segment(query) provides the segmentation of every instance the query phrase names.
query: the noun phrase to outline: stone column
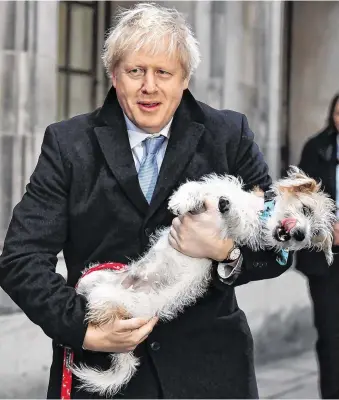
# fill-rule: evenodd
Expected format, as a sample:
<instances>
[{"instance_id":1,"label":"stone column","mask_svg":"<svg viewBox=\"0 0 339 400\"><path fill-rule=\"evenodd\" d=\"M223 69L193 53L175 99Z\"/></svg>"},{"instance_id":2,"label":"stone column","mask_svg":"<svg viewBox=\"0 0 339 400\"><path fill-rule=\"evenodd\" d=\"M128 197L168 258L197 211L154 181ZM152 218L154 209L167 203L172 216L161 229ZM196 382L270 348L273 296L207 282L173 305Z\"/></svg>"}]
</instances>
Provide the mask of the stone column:
<instances>
[{"instance_id":1,"label":"stone column","mask_svg":"<svg viewBox=\"0 0 339 400\"><path fill-rule=\"evenodd\" d=\"M270 172L273 178L279 177L280 168L280 143L281 95L282 62L281 58L282 52L282 24L283 4L279 1L272 2L227 2L226 11L225 42L226 51L225 58L223 108L233 109L246 114L251 127L255 134L255 139L261 149L270 168Z\"/></svg>"},{"instance_id":2,"label":"stone column","mask_svg":"<svg viewBox=\"0 0 339 400\"><path fill-rule=\"evenodd\" d=\"M226 9L225 38L225 55L223 89L223 99L222 108L234 110L240 112L244 112L245 108L244 101L241 91L243 52L243 39L244 31L242 21L242 2L230 1L226 3Z\"/></svg>"},{"instance_id":3,"label":"stone column","mask_svg":"<svg viewBox=\"0 0 339 400\"><path fill-rule=\"evenodd\" d=\"M266 153L266 160L270 168L270 173L273 179L280 178L281 162L281 153L280 155L281 143L280 139L282 132L282 97L283 65L282 54L283 56L283 16L284 6L281 1L268 2L270 8L269 17L269 29L267 33L268 37L269 55L268 100L268 129Z\"/></svg>"},{"instance_id":4,"label":"stone column","mask_svg":"<svg viewBox=\"0 0 339 400\"><path fill-rule=\"evenodd\" d=\"M193 78L192 87L193 92L196 98L204 102L208 102L209 80L210 82L211 56L211 1L198 1L194 3L195 9L194 27L197 39L200 44L200 49L202 58L199 66Z\"/></svg>"},{"instance_id":5,"label":"stone column","mask_svg":"<svg viewBox=\"0 0 339 400\"><path fill-rule=\"evenodd\" d=\"M3 239L11 217L13 208L20 200L23 194L27 183L37 161L44 131L47 125L55 121L56 109L57 45L57 30L58 14L57 1L40 2L24 1L1 1L0 6L0 248L2 247ZM4 293L0 293L0 307L7 308L11 305Z\"/></svg>"}]
</instances>

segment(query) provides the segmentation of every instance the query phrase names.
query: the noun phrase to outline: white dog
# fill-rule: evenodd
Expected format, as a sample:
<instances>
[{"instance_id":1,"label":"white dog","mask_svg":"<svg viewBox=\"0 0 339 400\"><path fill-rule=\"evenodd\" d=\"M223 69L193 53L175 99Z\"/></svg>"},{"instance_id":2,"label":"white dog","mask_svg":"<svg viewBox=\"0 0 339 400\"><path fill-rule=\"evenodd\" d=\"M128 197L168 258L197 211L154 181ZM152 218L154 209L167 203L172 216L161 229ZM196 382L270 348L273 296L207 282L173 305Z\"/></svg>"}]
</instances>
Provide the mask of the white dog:
<instances>
[{"instance_id":1,"label":"white dog","mask_svg":"<svg viewBox=\"0 0 339 400\"><path fill-rule=\"evenodd\" d=\"M325 194L319 191L319 185L296 169L292 169L287 179L278 181L273 187L275 207L269 210L264 208L263 194L259 191L247 192L243 190L241 181L231 176L219 176L212 174L200 180L185 183L173 194L169 201L169 209L177 216L188 212L197 213L203 211L205 198L210 198L218 211L218 221L223 237L229 237L239 246L247 246L256 252L259 248L272 247L280 254L288 248L294 250L314 246L325 251L329 262L331 258L330 248L333 204ZM157 232L147 253L121 271L101 270L82 276L76 290L88 299L87 319L94 324L103 324L115 318L148 317L158 316L162 320L171 320L186 307L191 305L206 292L211 278L211 260L191 258L173 249L168 242L169 227ZM114 395L131 379L139 363L133 352L125 353L111 354L111 368L104 372L82 365L72 368L72 372L80 379L82 387L90 391Z\"/></svg>"},{"instance_id":2,"label":"white dog","mask_svg":"<svg viewBox=\"0 0 339 400\"><path fill-rule=\"evenodd\" d=\"M88 299L88 320L96 324L101 324L118 317L122 318L158 316L162 320L171 320L205 293L211 278L211 260L191 258L173 249L168 242L169 227L159 231L152 240L152 245L147 253L137 261L133 262L122 272L107 270L96 271L85 276L78 283L77 291ZM260 206L263 202L253 193L248 193L243 190L241 181L231 176L210 175L197 182L186 182L170 197L169 208L175 215L202 211L207 197L213 200L218 211L218 219L223 237L232 238L236 244L248 246L254 250L259 249L260 225L258 199ZM112 395L119 391L130 379L135 372L139 362L132 352L127 353L111 354L111 368L106 371L99 371L85 366L73 367L72 371L80 380L87 390Z\"/></svg>"},{"instance_id":3,"label":"white dog","mask_svg":"<svg viewBox=\"0 0 339 400\"><path fill-rule=\"evenodd\" d=\"M335 210L335 203L327 194L320 190L321 185L305 174L302 170L292 166L289 170L287 178L279 180L272 185L272 190L274 195L273 200L275 204L270 216L264 225L263 234L263 242L265 247L269 247L279 250L287 249L296 251L307 248L319 251L324 251L327 262L331 264L333 260L332 245L332 239L333 225L336 219L334 212Z\"/></svg>"}]
</instances>

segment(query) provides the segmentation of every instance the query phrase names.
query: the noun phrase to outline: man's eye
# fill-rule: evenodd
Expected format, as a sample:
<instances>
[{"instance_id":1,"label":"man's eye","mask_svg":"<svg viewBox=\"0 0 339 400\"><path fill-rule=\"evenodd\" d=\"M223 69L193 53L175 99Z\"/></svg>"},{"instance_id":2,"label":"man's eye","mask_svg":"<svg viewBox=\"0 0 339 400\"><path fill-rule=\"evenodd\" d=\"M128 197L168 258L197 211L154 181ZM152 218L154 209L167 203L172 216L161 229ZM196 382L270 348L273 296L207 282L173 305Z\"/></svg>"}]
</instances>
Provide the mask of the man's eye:
<instances>
[{"instance_id":1,"label":"man's eye","mask_svg":"<svg viewBox=\"0 0 339 400\"><path fill-rule=\"evenodd\" d=\"M159 75L165 76L169 76L172 75L168 72L164 70L158 70Z\"/></svg>"},{"instance_id":2,"label":"man's eye","mask_svg":"<svg viewBox=\"0 0 339 400\"><path fill-rule=\"evenodd\" d=\"M135 68L129 71L129 73L130 75L135 76L142 76L144 72L143 71L141 68Z\"/></svg>"}]
</instances>

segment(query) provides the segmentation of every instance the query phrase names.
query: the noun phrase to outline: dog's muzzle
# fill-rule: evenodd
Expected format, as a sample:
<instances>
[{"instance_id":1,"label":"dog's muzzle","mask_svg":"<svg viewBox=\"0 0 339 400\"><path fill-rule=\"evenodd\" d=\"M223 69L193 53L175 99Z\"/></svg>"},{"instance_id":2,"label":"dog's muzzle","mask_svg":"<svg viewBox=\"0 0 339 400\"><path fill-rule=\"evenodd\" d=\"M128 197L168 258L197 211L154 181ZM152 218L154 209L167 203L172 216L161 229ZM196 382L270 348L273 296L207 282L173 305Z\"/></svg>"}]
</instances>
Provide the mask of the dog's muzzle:
<instances>
[{"instance_id":1,"label":"dog's muzzle","mask_svg":"<svg viewBox=\"0 0 339 400\"><path fill-rule=\"evenodd\" d=\"M290 240L292 235L294 237L294 233L292 234L292 229L296 226L296 222L297 222L295 218L288 217L281 220L280 224L281 225L276 228L274 235L275 239L280 242L284 242ZM295 232L299 232L299 229L298 231ZM294 239L298 240L297 238Z\"/></svg>"},{"instance_id":2,"label":"dog's muzzle","mask_svg":"<svg viewBox=\"0 0 339 400\"><path fill-rule=\"evenodd\" d=\"M284 242L289 240L292 238L297 241L302 242L305 238L305 233L302 229L295 228L296 226L297 220L294 218L286 218L281 221L280 226L277 227L274 233L274 236L276 240L280 242Z\"/></svg>"},{"instance_id":3,"label":"dog's muzzle","mask_svg":"<svg viewBox=\"0 0 339 400\"><path fill-rule=\"evenodd\" d=\"M287 232L283 226L280 226L276 228L274 234L274 238L279 242L283 242L287 241L291 239L291 236L289 232Z\"/></svg>"}]
</instances>

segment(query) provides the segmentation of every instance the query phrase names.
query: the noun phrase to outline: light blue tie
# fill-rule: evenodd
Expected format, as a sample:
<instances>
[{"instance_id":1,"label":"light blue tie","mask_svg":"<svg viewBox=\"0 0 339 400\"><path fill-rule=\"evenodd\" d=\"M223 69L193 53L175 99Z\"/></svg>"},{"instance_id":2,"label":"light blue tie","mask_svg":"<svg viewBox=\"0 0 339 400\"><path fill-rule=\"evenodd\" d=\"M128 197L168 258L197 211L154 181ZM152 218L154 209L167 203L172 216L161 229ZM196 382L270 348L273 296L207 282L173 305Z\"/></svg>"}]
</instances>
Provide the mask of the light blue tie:
<instances>
[{"instance_id":1,"label":"light blue tie","mask_svg":"<svg viewBox=\"0 0 339 400\"><path fill-rule=\"evenodd\" d=\"M156 137L149 137L143 141L144 153L143 158L141 162L139 171L138 175L140 186L145 196L146 200L150 203L157 180L158 174L158 167L156 158L157 154L163 143L165 139L163 135Z\"/></svg>"}]
</instances>

